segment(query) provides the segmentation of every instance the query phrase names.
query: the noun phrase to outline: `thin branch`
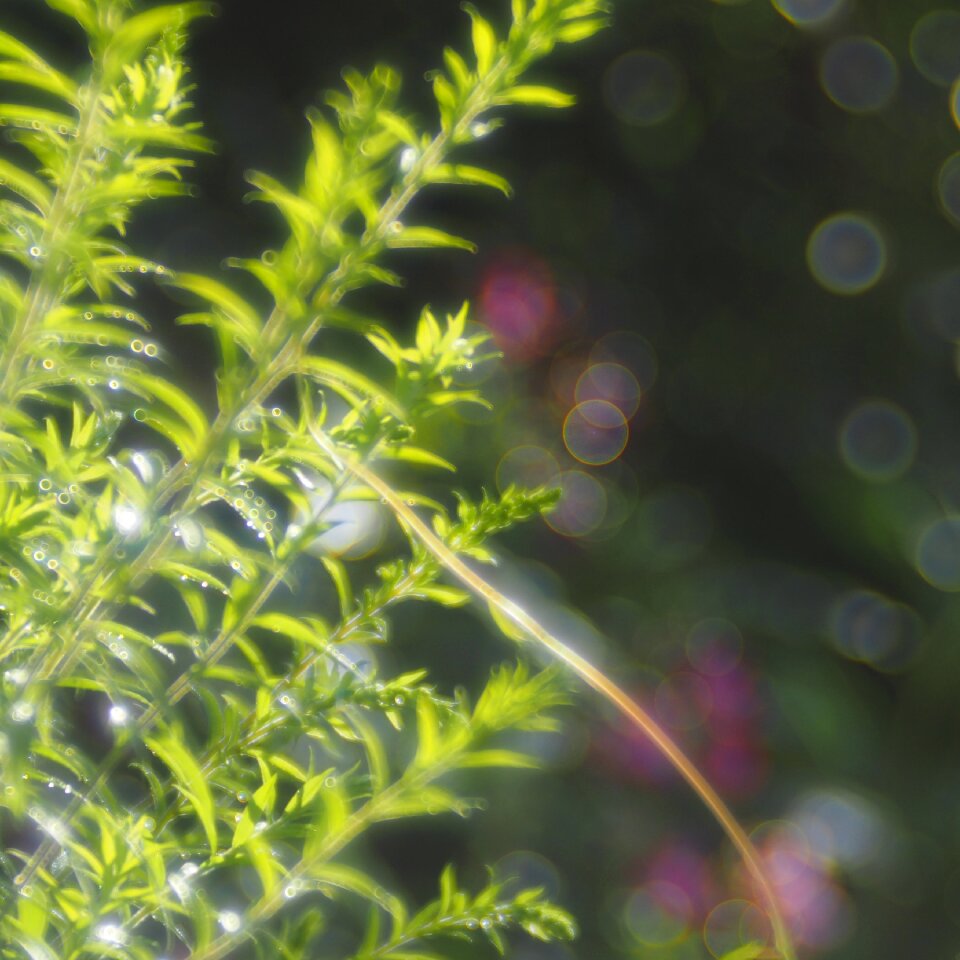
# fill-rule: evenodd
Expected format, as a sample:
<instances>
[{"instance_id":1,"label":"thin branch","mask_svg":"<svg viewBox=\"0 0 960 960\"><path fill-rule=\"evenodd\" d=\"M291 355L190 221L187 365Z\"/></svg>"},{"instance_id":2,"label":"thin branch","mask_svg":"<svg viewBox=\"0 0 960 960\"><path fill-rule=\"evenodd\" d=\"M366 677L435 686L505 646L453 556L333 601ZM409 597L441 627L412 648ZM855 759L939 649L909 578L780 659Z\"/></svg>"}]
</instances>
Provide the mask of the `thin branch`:
<instances>
[{"instance_id":1,"label":"thin branch","mask_svg":"<svg viewBox=\"0 0 960 960\"><path fill-rule=\"evenodd\" d=\"M724 801L700 771L649 714L618 685L585 658L547 630L519 605L479 576L427 526L398 494L369 467L346 456L318 429L311 424L311 433L320 448L337 463L379 494L402 524L411 530L429 552L473 593L491 605L563 663L643 732L697 794L735 846L762 893L777 947L784 960L796 960L796 956L777 896L754 844Z\"/></svg>"}]
</instances>

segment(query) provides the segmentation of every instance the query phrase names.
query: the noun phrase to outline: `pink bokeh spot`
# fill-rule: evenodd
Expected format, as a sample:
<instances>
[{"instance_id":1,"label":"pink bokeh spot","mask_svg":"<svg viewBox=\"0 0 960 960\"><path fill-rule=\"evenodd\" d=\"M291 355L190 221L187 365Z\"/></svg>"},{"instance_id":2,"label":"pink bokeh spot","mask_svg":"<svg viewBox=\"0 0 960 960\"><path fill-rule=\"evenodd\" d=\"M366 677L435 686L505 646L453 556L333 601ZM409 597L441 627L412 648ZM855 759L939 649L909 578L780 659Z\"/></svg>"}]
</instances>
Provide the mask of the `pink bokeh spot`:
<instances>
[{"instance_id":1,"label":"pink bokeh spot","mask_svg":"<svg viewBox=\"0 0 960 960\"><path fill-rule=\"evenodd\" d=\"M669 840L662 844L655 852L647 864L645 880L647 884L668 884L682 891L691 907L691 915L688 920L701 922L717 897L717 890L709 860L691 844L680 840Z\"/></svg>"},{"instance_id":2,"label":"pink bokeh spot","mask_svg":"<svg viewBox=\"0 0 960 960\"><path fill-rule=\"evenodd\" d=\"M746 738L726 743L716 742L711 744L705 755L703 763L705 773L714 786L724 794L732 797L745 798L754 794L765 784L768 764L766 754L757 744Z\"/></svg>"},{"instance_id":3,"label":"pink bokeh spot","mask_svg":"<svg viewBox=\"0 0 960 960\"><path fill-rule=\"evenodd\" d=\"M854 923L853 910L847 895L832 875L829 864L818 857L809 845L799 828L789 828L785 825L780 829L776 829L763 839L759 848L769 878L777 895L786 923L798 945L817 952L834 948L850 936Z\"/></svg>"},{"instance_id":4,"label":"pink bokeh spot","mask_svg":"<svg viewBox=\"0 0 960 960\"><path fill-rule=\"evenodd\" d=\"M668 673L658 686L647 705L654 718L723 794L743 799L757 793L767 781L769 762L760 720L764 704L754 674L744 662L736 663L719 676L689 669L688 661ZM620 776L633 777L656 787L680 781L670 764L644 734L634 728L625 726L620 730L601 733L595 744L598 758Z\"/></svg>"},{"instance_id":5,"label":"pink bokeh spot","mask_svg":"<svg viewBox=\"0 0 960 960\"><path fill-rule=\"evenodd\" d=\"M559 323L555 282L549 266L541 259L525 251L504 252L491 262L484 273L478 298L480 319L488 327L498 348L502 350L508 359L526 361L548 354L557 339Z\"/></svg>"}]
</instances>

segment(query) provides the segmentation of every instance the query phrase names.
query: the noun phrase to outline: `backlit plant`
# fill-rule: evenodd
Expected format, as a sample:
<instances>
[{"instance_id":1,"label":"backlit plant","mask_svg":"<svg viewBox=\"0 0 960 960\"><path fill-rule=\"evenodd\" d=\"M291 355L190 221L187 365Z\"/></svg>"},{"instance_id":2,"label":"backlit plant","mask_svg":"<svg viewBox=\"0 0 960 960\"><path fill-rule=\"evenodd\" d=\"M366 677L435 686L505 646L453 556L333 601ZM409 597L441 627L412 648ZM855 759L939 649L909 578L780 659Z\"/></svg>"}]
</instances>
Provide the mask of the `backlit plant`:
<instances>
[{"instance_id":1,"label":"backlit plant","mask_svg":"<svg viewBox=\"0 0 960 960\"><path fill-rule=\"evenodd\" d=\"M416 194L435 183L510 189L501 176L461 161L467 147L500 124L500 108L516 104L564 107L571 97L520 78L557 44L586 40L605 25L605 0L513 0L510 30L502 37L471 5L472 49L466 57L449 48L432 80L440 123L429 133L402 109L399 76L390 67L344 74L345 86L308 115L313 144L301 183L293 189L260 172L249 176L254 198L275 208L288 234L282 248L231 264L258 281L260 299L221 279L171 270L126 248L124 229L139 204L190 193L182 178L209 143L191 117L183 48L190 22L213 11L205 1L142 8L126 0L45 0L84 30L92 60L79 82L0 31L0 120L9 132L0 167L0 612L0 836L0 957L316 957L332 929L355 931L350 957L433 958L451 936L504 948L512 928L544 940L572 938L575 922L540 892L495 879L478 891L461 890L451 867L441 874L437 899L416 911L343 853L377 822L472 809L446 776L462 768L531 766L536 760L502 741L508 731L554 729L553 711L568 695L557 669L498 667L476 698L437 691L422 670L382 677L361 650L387 641L390 610L408 600L456 606L478 594L508 635L542 644L643 728L703 796L753 870L784 957L791 949L752 844L713 791L636 703L476 573L493 555L489 537L552 506L554 491L509 489L500 497L440 504L416 491L416 471L451 466L417 442L419 424L455 404L488 402L458 383L457 371L492 358L465 305L444 318L424 308L412 344L346 305L353 289L400 282L384 255L392 248L472 247L470 242L407 219ZM164 345L135 307L138 286L155 280L195 305L179 322L208 326L219 350L215 411L204 410L162 367ZM388 362L391 375L378 381L328 350L320 333L344 327ZM285 588L323 574L332 601L315 610ZM406 535L380 544L391 515Z\"/></svg>"}]
</instances>

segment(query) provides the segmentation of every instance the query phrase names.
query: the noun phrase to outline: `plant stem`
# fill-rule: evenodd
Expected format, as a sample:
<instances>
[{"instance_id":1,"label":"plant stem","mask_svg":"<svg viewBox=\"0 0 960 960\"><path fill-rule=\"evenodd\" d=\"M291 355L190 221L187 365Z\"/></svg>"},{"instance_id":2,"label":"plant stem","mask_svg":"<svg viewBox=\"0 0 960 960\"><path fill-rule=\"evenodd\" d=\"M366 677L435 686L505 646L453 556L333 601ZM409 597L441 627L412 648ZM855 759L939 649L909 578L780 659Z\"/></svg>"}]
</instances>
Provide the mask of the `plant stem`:
<instances>
[{"instance_id":1,"label":"plant stem","mask_svg":"<svg viewBox=\"0 0 960 960\"><path fill-rule=\"evenodd\" d=\"M272 918L286 902L282 890L291 883L308 877L312 869L329 860L379 818L381 811L407 792L419 792L428 784L448 771L455 762L454 754L430 767L402 777L350 814L340 829L328 835L323 844L291 869L278 888L267 892L246 912L244 922L237 932L225 933L201 950L191 952L185 960L220 960L241 940L247 937L252 928Z\"/></svg>"},{"instance_id":2,"label":"plant stem","mask_svg":"<svg viewBox=\"0 0 960 960\"><path fill-rule=\"evenodd\" d=\"M97 68L95 75L82 92L83 101L81 106L72 162L66 181L56 191L46 218L39 246L45 261L32 272L26 293L24 307L18 314L13 327L0 352L0 397L5 402L9 402L20 378L19 360L23 346L29 339L36 324L40 322L59 299L60 291L55 286L68 258L59 251L58 236L65 221L75 215L74 206L77 183L89 154L97 148L96 122L100 115L103 77Z\"/></svg>"},{"instance_id":3,"label":"plant stem","mask_svg":"<svg viewBox=\"0 0 960 960\"><path fill-rule=\"evenodd\" d=\"M424 546L442 565L476 595L494 607L563 663L643 732L697 794L731 840L760 889L771 925L776 946L784 960L796 960L796 956L774 887L768 877L760 855L747 833L716 791L700 771L649 714L619 686L585 658L548 631L532 616L477 574L430 529L391 487L366 465L346 458L321 431L311 426L311 432L318 445L330 457L379 494L400 521L414 533Z\"/></svg>"}]
</instances>

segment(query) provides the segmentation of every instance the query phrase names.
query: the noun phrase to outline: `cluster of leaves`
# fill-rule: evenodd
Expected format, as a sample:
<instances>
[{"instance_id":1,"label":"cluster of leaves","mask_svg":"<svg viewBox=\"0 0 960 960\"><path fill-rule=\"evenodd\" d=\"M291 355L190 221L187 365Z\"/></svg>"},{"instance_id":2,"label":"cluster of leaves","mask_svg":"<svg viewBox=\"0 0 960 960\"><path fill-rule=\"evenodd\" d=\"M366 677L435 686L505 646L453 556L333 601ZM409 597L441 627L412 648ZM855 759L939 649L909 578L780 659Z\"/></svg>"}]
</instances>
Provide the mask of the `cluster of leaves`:
<instances>
[{"instance_id":1,"label":"cluster of leaves","mask_svg":"<svg viewBox=\"0 0 960 960\"><path fill-rule=\"evenodd\" d=\"M471 809L443 780L459 767L529 766L534 760L496 744L506 730L553 728L547 713L565 698L555 673L498 668L476 700L439 694L420 671L382 679L365 649L386 639L389 608L408 599L458 605L467 594L439 582L440 564L412 540L365 585L355 585L355 544L333 536L351 508L369 517L384 507L313 439L319 429L343 455L416 467L450 466L415 442L418 421L453 403L484 401L456 385L456 369L487 359L483 336L469 331L467 306L441 323L425 309L412 347L341 305L351 289L400 280L381 260L389 247L471 246L466 241L401 219L422 187L438 183L509 188L496 174L451 160L451 154L494 129L496 108L515 103L565 106L566 95L518 82L526 69L559 42L583 40L604 26L604 0L514 0L510 30L502 38L473 7L471 56L449 50L433 80L440 116L437 132L424 132L399 106L400 77L388 67L345 73L346 88L308 116L314 139L302 184L293 190L262 173L251 174L252 198L274 206L290 230L283 248L232 264L254 277L265 291L261 302L212 277L176 273L126 248L124 228L139 203L190 192L181 177L208 143L186 117L190 88L181 54L189 22L211 11L205 2L139 8L128 0L45 0L80 25L89 43L91 69L80 84L7 33L0 32L0 85L27 89L23 102L0 103L11 146L0 164L0 649L0 957L157 957L158 951L207 960L247 949L261 956L312 957L332 919L350 916L346 898L370 904L355 957L433 957L429 943L450 936L486 939L502 952L504 930L515 926L540 939L570 938L574 923L537 890L515 891L497 881L470 897L444 872L439 899L412 916L398 898L340 855L376 822ZM211 416L159 366L163 350L130 302L143 275L152 275L199 303L181 322L209 326L218 343L217 408ZM551 492L509 490L499 500L461 501L456 515L416 492L404 492L454 553L489 561L488 537L550 506ZM391 361L393 384L379 383L318 348L319 332L331 324L349 327ZM278 589L319 566L327 573L334 602L303 610ZM311 911L283 910L291 900L309 896Z\"/></svg>"}]
</instances>

